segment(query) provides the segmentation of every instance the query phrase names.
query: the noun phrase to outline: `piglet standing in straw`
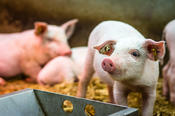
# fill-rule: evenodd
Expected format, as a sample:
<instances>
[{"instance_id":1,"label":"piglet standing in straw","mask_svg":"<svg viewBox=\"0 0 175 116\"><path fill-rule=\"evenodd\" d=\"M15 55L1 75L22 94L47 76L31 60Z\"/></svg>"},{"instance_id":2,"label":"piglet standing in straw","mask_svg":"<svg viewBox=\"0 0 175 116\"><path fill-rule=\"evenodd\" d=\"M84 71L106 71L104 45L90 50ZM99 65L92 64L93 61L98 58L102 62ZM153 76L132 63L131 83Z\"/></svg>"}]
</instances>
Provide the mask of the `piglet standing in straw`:
<instances>
[{"instance_id":1,"label":"piglet standing in straw","mask_svg":"<svg viewBox=\"0 0 175 116\"><path fill-rule=\"evenodd\" d=\"M96 72L103 82L104 81L108 85L110 100L111 98L111 102L115 101L115 103L122 105L127 105L127 97L129 92L133 91L137 91L142 93L143 99L142 116L153 116L153 108L156 96L156 86L159 74L159 60L163 58L165 53L164 41L157 42L153 40L149 39L145 39L145 37L139 33L136 29L129 25L125 23L117 21L104 21L95 27L95 28L91 33L89 38L88 47L88 51L85 64L84 70L80 78L77 95L79 97L85 97L87 86L89 82L94 71Z\"/></svg>"}]
</instances>

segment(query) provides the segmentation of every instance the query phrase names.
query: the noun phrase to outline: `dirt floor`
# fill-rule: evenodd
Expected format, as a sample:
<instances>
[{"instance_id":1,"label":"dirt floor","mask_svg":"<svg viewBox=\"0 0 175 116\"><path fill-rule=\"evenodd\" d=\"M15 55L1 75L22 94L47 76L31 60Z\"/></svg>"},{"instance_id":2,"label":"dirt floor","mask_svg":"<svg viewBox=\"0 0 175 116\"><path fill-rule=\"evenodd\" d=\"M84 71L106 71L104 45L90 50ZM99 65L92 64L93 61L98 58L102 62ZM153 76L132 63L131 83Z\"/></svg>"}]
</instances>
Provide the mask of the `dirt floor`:
<instances>
[{"instance_id":1,"label":"dirt floor","mask_svg":"<svg viewBox=\"0 0 175 116\"><path fill-rule=\"evenodd\" d=\"M8 84L3 87L1 85L0 90L0 94L6 94L11 92L16 91L27 88L38 89L59 93L66 94L66 95L75 96L76 94L77 87L77 83L71 83L69 84L63 83L52 86L41 86L37 84L28 83L20 79L14 79L16 80L11 80L6 83ZM173 107L173 105L162 96L162 79L159 79L159 81L157 87L157 93L156 102L154 108L154 116L175 116L175 107ZM87 98L90 99L97 100L105 102L108 102L108 93L106 84L102 83L98 78L93 78L95 79L92 79L88 87ZM129 102L128 103L130 107L140 108L141 104L141 95L138 93L131 93L128 98Z\"/></svg>"}]
</instances>

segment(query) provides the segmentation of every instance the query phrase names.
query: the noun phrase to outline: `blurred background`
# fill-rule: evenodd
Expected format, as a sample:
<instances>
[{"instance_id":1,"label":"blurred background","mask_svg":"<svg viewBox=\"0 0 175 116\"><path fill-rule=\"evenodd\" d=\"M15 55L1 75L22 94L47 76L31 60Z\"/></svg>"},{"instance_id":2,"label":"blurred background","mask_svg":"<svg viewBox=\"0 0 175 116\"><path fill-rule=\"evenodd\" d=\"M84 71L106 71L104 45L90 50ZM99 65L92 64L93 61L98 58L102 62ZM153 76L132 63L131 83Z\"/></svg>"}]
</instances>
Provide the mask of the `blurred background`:
<instances>
[{"instance_id":1,"label":"blurred background","mask_svg":"<svg viewBox=\"0 0 175 116\"><path fill-rule=\"evenodd\" d=\"M85 0L87 1L81 0L0 0L0 33L20 32L24 30L34 28L33 23L36 21L44 21L51 24L59 25L71 19L75 18L79 19L75 32L69 41L70 47L82 46L87 45L88 37L93 28L99 23L105 20L117 20L125 22L133 26L141 32L146 38L150 38L156 40L161 40L162 32L164 27L167 23L175 18L175 0ZM0 93L2 94L7 93L18 90L24 88L36 88L40 89L53 91L62 93L70 95L75 95L77 84L73 85L57 85L53 87L41 87L35 84L28 84L23 82L20 80L18 81L11 81L4 87L0 87ZM169 113L173 113L174 109L169 102L165 100L165 98L161 96L162 80L160 78L158 85L158 96L155 107L154 115L166 115L175 115ZM105 85L99 85L102 83L98 80L92 80L87 97L87 98L103 101L108 101L107 94L107 90ZM136 94L133 94L130 99L132 99L130 106L138 107L140 106L134 103L139 101L140 95ZM75 88L74 93L69 93L73 86ZM166 56L166 61L168 58L168 53ZM138 99L134 98L139 95Z\"/></svg>"},{"instance_id":2,"label":"blurred background","mask_svg":"<svg viewBox=\"0 0 175 116\"><path fill-rule=\"evenodd\" d=\"M33 27L33 21L45 21L49 23L58 25L69 20L73 18L78 18L79 22L74 35L70 40L70 44L72 47L76 46L87 45L88 36L91 30L100 22L106 20L117 20L122 21L128 23L133 26L141 32L145 37L154 39L155 40L160 40L161 38L162 30L167 22L175 18L175 14L174 10L175 6L175 1L173 0L123 0L90 0L86 1L80 0L41 0L14 0L16 1L8 0L0 0L0 20L1 26L0 32L10 32L19 31ZM15 24L12 26L16 26L16 30L13 28L8 28L4 26L4 29L2 25L8 24Z\"/></svg>"}]
</instances>

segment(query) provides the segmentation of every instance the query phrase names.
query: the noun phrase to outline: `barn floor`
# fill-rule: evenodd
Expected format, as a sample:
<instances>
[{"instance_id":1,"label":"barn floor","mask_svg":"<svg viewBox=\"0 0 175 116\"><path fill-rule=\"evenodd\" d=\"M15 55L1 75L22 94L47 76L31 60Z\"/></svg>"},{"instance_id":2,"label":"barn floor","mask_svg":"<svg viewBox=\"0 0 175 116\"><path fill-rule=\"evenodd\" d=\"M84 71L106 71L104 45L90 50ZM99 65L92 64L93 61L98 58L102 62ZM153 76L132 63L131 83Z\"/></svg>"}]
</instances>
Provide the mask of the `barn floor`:
<instances>
[{"instance_id":1,"label":"barn floor","mask_svg":"<svg viewBox=\"0 0 175 116\"><path fill-rule=\"evenodd\" d=\"M69 84L63 83L52 86L41 86L37 84L29 83L26 82L20 79L14 79L16 80L12 80L8 81L6 85L0 87L0 94L6 94L11 92L16 91L27 88L38 89L48 91L65 94L67 95L74 96L76 95L77 85L77 83L71 83ZM159 79L159 81L157 87L157 96L155 105L154 110L154 116L175 116L175 107L169 102L162 96L162 79ZM108 95L107 86L103 83L97 78L93 78L95 79L92 79L88 87L87 98L90 99L97 100L105 102L108 102ZM140 108L141 104L141 95L138 93L131 93L128 98L129 102L129 106L132 107Z\"/></svg>"}]
</instances>

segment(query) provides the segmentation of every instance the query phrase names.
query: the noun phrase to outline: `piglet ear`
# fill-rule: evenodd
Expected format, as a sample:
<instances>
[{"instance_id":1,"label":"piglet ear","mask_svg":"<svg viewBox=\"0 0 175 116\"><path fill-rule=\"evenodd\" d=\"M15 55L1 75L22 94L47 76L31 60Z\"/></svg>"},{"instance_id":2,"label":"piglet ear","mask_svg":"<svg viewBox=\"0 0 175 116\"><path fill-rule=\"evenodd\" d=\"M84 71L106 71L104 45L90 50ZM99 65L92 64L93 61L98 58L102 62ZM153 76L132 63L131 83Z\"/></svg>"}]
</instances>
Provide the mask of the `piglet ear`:
<instances>
[{"instance_id":1,"label":"piglet ear","mask_svg":"<svg viewBox=\"0 0 175 116\"><path fill-rule=\"evenodd\" d=\"M47 23L43 22L35 22L34 26L35 24L35 34L38 35L43 35L47 30Z\"/></svg>"},{"instance_id":2,"label":"piglet ear","mask_svg":"<svg viewBox=\"0 0 175 116\"><path fill-rule=\"evenodd\" d=\"M69 39L72 34L73 34L75 27L75 26L78 21L78 19L74 19L72 20L71 20L61 25L61 26L65 31L67 38Z\"/></svg>"},{"instance_id":3,"label":"piglet ear","mask_svg":"<svg viewBox=\"0 0 175 116\"><path fill-rule=\"evenodd\" d=\"M163 59L163 58L165 54L165 41L161 41L157 42L153 40L149 39L146 39L144 45L145 50L146 48L147 53L147 57L150 59L155 61Z\"/></svg>"}]
</instances>

